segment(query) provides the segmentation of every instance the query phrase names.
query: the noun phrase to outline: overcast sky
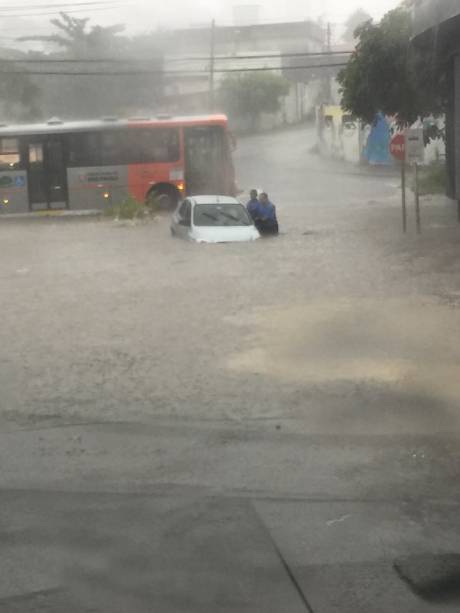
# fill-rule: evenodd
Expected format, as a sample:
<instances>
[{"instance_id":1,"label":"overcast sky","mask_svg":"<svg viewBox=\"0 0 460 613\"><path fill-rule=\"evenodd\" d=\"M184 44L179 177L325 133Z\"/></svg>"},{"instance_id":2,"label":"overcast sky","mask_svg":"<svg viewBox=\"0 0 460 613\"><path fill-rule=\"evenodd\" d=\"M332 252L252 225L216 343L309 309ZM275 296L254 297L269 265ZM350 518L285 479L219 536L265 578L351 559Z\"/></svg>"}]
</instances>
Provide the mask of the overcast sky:
<instances>
[{"instance_id":1,"label":"overcast sky","mask_svg":"<svg viewBox=\"0 0 460 613\"><path fill-rule=\"evenodd\" d=\"M92 23L108 24L125 23L128 32L150 31L160 27L174 28L205 24L216 18L217 24L230 25L233 21L233 5L255 4L259 5L259 16L261 22L299 20L310 18L322 18L335 24L335 32L340 33L340 26L354 9L361 7L378 19L386 12L399 4L399 0L285 0L281 2L277 0L234 0L159 0L101 0L106 6L82 8L74 5L74 16L91 16ZM6 0L0 0L0 7L4 26L0 35L0 45L3 46L14 37L27 33L42 33L49 30L49 21L53 16L45 6L60 4L68 6L72 5L72 0L26 0L17 4L14 11L10 12L13 2ZM17 18L19 14L27 14L26 18ZM108 1L118 5L107 6ZM77 3L83 0L73 0Z\"/></svg>"},{"instance_id":2,"label":"overcast sky","mask_svg":"<svg viewBox=\"0 0 460 613\"><path fill-rule=\"evenodd\" d=\"M399 0L285 0L281 2L277 0L250 0L246 2L240 0L233 3L226 0L169 0L165 2L151 2L138 0L137 5L142 13L153 26L158 22L163 25L171 26L175 23L185 25L207 22L214 17L222 23L231 23L233 18L233 6L241 4L258 4L260 8L260 17L261 21L296 20L323 17L324 19L339 23L344 22L349 14L356 8L361 7L367 11L375 18L379 18L387 11L399 4ZM130 17L130 23L135 23L137 19ZM147 23L143 22L144 28Z\"/></svg>"}]
</instances>

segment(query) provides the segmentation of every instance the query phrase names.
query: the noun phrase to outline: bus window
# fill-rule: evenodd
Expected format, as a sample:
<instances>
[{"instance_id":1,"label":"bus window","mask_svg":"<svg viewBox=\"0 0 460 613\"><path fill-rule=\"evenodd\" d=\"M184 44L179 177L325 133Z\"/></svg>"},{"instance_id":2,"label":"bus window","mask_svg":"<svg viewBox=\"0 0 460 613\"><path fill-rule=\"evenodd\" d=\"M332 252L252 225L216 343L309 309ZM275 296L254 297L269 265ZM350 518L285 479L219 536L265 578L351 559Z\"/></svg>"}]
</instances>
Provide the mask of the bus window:
<instances>
[{"instance_id":1,"label":"bus window","mask_svg":"<svg viewBox=\"0 0 460 613\"><path fill-rule=\"evenodd\" d=\"M179 161L180 157L180 151L179 130L175 128L155 128L151 129L137 129L130 131L130 163L171 163Z\"/></svg>"},{"instance_id":2,"label":"bus window","mask_svg":"<svg viewBox=\"0 0 460 613\"><path fill-rule=\"evenodd\" d=\"M76 133L68 135L68 165L71 167L88 167L101 165L100 154L100 134L96 132L94 133Z\"/></svg>"},{"instance_id":3,"label":"bus window","mask_svg":"<svg viewBox=\"0 0 460 613\"><path fill-rule=\"evenodd\" d=\"M19 147L19 140L16 138L4 138L0 140L0 169L3 170L12 169L16 169L20 167L21 163Z\"/></svg>"},{"instance_id":4,"label":"bus window","mask_svg":"<svg viewBox=\"0 0 460 613\"><path fill-rule=\"evenodd\" d=\"M30 143L29 146L29 164L43 164L43 143Z\"/></svg>"},{"instance_id":5,"label":"bus window","mask_svg":"<svg viewBox=\"0 0 460 613\"><path fill-rule=\"evenodd\" d=\"M127 143L126 132L115 130L111 131L101 133L101 164L105 166L116 165L122 165L128 163L127 154Z\"/></svg>"}]
</instances>

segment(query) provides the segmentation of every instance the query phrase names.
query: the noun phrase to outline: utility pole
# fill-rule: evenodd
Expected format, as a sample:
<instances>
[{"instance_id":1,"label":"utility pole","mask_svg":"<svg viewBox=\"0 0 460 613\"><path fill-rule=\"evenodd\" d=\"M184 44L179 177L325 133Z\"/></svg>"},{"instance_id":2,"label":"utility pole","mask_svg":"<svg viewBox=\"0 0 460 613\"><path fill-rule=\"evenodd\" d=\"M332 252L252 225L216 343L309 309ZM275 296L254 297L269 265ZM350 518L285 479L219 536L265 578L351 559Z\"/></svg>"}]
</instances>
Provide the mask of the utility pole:
<instances>
[{"instance_id":1,"label":"utility pole","mask_svg":"<svg viewBox=\"0 0 460 613\"><path fill-rule=\"evenodd\" d=\"M215 19L213 19L211 26L211 34L210 57L210 63L209 86L209 111L212 113L215 109L215 38L216 38L215 34L216 26Z\"/></svg>"},{"instance_id":2,"label":"utility pole","mask_svg":"<svg viewBox=\"0 0 460 613\"><path fill-rule=\"evenodd\" d=\"M332 48L332 31L331 24L329 21L327 24L327 51L330 55Z\"/></svg>"},{"instance_id":3,"label":"utility pole","mask_svg":"<svg viewBox=\"0 0 460 613\"><path fill-rule=\"evenodd\" d=\"M327 29L326 38L327 36L326 45L327 53L330 60L332 49L332 31L331 22L327 22ZM327 79L327 90L326 88L327 93L328 103L332 103L332 91L331 76L329 70L330 69L326 69Z\"/></svg>"}]
</instances>

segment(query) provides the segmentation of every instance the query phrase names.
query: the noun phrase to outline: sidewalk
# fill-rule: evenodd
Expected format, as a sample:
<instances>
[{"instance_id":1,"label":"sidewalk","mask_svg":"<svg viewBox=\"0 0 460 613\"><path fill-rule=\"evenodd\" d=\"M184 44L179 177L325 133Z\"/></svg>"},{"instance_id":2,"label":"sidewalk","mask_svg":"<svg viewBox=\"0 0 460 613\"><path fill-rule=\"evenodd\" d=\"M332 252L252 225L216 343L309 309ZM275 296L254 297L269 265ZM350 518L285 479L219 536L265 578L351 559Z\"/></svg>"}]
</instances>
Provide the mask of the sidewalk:
<instances>
[{"instance_id":1,"label":"sidewalk","mask_svg":"<svg viewBox=\"0 0 460 613\"><path fill-rule=\"evenodd\" d=\"M52 210L34 211L23 213L5 213L0 210L0 221L5 220L31 220L36 219L59 218L73 218L90 217L103 216L103 210L66 210Z\"/></svg>"}]
</instances>

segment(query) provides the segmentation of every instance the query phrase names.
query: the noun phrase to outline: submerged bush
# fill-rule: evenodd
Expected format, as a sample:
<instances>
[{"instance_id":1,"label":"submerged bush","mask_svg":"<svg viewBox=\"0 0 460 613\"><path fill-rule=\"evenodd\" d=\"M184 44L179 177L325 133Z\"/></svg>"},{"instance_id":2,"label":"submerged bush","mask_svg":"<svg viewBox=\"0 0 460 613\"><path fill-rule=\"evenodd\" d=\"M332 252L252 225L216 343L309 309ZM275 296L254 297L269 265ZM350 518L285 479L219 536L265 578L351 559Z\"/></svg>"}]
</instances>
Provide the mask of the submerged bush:
<instances>
[{"instance_id":1,"label":"submerged bush","mask_svg":"<svg viewBox=\"0 0 460 613\"><path fill-rule=\"evenodd\" d=\"M143 218L151 209L147 209L145 204L130 196L118 204L110 204L105 210L105 215L114 219L127 220L131 220Z\"/></svg>"}]
</instances>

